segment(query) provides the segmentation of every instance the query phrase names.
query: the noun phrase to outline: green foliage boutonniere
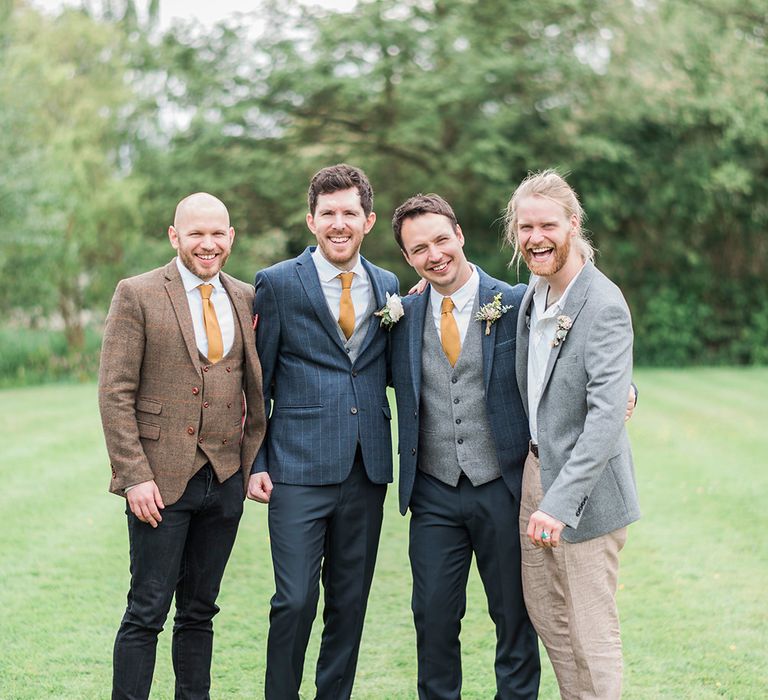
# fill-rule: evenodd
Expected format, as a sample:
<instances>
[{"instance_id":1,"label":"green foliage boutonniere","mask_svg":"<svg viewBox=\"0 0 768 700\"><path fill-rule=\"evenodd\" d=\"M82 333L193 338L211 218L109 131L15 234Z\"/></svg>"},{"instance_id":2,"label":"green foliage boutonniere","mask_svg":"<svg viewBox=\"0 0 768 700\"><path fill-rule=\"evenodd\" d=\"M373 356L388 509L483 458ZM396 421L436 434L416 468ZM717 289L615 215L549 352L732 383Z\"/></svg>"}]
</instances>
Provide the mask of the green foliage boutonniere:
<instances>
[{"instance_id":1,"label":"green foliage boutonniere","mask_svg":"<svg viewBox=\"0 0 768 700\"><path fill-rule=\"evenodd\" d=\"M511 305L501 305L502 293L498 293L494 297L492 301L481 306L478 311L475 318L479 321L485 321L486 325L485 334L489 336L492 324L500 319L503 314L513 308Z\"/></svg>"}]
</instances>

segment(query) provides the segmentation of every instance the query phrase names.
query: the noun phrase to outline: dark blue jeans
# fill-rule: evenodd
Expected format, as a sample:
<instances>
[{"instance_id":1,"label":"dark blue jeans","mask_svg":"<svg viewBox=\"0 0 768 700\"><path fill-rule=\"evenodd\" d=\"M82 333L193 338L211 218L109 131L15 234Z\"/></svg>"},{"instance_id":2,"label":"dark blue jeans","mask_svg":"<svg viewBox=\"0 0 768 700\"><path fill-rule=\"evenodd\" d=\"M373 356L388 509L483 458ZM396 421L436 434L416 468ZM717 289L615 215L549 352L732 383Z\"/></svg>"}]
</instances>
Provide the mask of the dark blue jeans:
<instances>
[{"instance_id":1,"label":"dark blue jeans","mask_svg":"<svg viewBox=\"0 0 768 700\"><path fill-rule=\"evenodd\" d=\"M173 630L172 653L176 680L175 699L200 700L209 698L213 630L212 619L219 609L215 603L243 510L244 487L242 474L238 472L223 483L219 483L210 465L205 465L189 482L181 499L161 511L163 520L156 529L140 521L128 510L131 580L126 609L115 641L113 663L113 700L144 700L149 696L155 662L157 638L162 629L175 592L176 610Z\"/></svg>"}]
</instances>

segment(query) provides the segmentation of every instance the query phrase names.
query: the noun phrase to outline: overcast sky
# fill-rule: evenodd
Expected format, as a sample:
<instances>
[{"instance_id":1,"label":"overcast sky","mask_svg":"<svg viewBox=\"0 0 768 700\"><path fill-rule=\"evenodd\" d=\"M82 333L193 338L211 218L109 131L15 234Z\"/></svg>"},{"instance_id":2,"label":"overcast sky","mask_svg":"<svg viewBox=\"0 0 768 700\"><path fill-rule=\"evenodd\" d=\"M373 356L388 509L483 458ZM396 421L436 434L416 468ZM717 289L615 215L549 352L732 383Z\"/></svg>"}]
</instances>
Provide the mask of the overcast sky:
<instances>
[{"instance_id":1,"label":"overcast sky","mask_svg":"<svg viewBox=\"0 0 768 700\"><path fill-rule=\"evenodd\" d=\"M166 27L176 18L185 19L196 18L206 25L210 25L221 19L238 12L246 12L253 9L253 4L242 0L160 0L160 9L161 25ZM305 5L319 5L325 8L347 11L356 5L356 0L299 0ZM45 9L56 10L65 4L79 5L78 0L32 0L35 5Z\"/></svg>"}]
</instances>

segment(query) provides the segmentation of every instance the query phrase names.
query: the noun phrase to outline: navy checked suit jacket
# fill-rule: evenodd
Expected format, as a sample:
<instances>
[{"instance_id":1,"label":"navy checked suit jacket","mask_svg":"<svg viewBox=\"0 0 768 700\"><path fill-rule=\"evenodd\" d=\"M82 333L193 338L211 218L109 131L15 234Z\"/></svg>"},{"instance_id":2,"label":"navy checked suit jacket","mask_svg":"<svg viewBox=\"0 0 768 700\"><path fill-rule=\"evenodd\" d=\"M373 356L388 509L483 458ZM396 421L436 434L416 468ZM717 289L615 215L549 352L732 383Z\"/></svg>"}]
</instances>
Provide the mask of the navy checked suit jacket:
<instances>
[{"instance_id":1,"label":"navy checked suit jacket","mask_svg":"<svg viewBox=\"0 0 768 700\"><path fill-rule=\"evenodd\" d=\"M525 291L525 285L520 284L515 287L487 275L478 266L480 306L493 301L495 294L502 293L502 305L513 306L499 320L491 325L490 334L486 335L483 321L482 352L483 371L487 413L497 451L503 479L513 495L520 500L523 468L528 448L529 432L528 421L519 393L515 370L516 328L519 308ZM418 459L419 413L421 381L423 333L425 322L433 322L427 318L429 289L420 295L411 295L403 299L405 315L394 327L392 333L392 380L396 389L399 441L399 501L401 513L405 514L411 499Z\"/></svg>"},{"instance_id":2,"label":"navy checked suit jacket","mask_svg":"<svg viewBox=\"0 0 768 700\"><path fill-rule=\"evenodd\" d=\"M386 393L388 374L387 370L388 334L374 315L366 321L368 329L357 359L352 363L339 336L337 323L327 305L312 257L313 246L296 258L279 263L257 273L255 283L256 344L262 367L266 413L269 417L266 437L253 465L252 473L267 471L273 482L301 485L324 485L340 483L349 475L359 441L367 474L373 483L386 483L392 481L391 415ZM398 281L395 275L362 260L371 282L377 309L385 305L386 293L397 294Z\"/></svg>"}]
</instances>

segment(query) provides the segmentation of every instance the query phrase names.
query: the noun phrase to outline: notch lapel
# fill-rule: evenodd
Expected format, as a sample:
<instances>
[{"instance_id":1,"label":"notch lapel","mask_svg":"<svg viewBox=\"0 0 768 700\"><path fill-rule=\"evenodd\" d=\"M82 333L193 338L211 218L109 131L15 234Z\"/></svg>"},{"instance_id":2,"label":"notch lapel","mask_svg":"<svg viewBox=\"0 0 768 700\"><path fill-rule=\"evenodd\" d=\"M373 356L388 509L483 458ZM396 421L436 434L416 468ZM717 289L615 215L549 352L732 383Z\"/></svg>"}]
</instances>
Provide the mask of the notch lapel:
<instances>
[{"instance_id":1,"label":"notch lapel","mask_svg":"<svg viewBox=\"0 0 768 700\"><path fill-rule=\"evenodd\" d=\"M376 312L384 306L386 299L386 293L383 287L378 273L368 261L361 256L361 262L367 273L371 286L371 292L374 299ZM372 314L368 322L368 328L358 354L358 358L363 354L372 341L380 325L380 318Z\"/></svg>"},{"instance_id":2,"label":"notch lapel","mask_svg":"<svg viewBox=\"0 0 768 700\"><path fill-rule=\"evenodd\" d=\"M344 349L338 330L338 324L331 314L322 289L316 268L311 256L311 248L307 248L296 260L297 272L309 302L323 327L343 353Z\"/></svg>"},{"instance_id":3,"label":"notch lapel","mask_svg":"<svg viewBox=\"0 0 768 700\"><path fill-rule=\"evenodd\" d=\"M578 278L569 292L561 315L568 316L574 324L577 317L585 303L588 289L591 283L594 271L594 266L592 262L587 262L579 274ZM542 386L542 395L546 388L550 379L554 366L564 345L567 341L567 338L551 349L546 369Z\"/></svg>"},{"instance_id":4,"label":"notch lapel","mask_svg":"<svg viewBox=\"0 0 768 700\"><path fill-rule=\"evenodd\" d=\"M182 280L174 259L166 266L165 271L166 282L165 287L173 308L192 363L197 372L201 377L201 363L195 337L194 329L186 293Z\"/></svg>"},{"instance_id":5,"label":"notch lapel","mask_svg":"<svg viewBox=\"0 0 768 700\"><path fill-rule=\"evenodd\" d=\"M411 312L413 317L408 326L408 346L410 367L415 401L417 406L419 402L422 364L422 357L424 324L432 321L431 316L427 320L427 316L430 306L429 302L431 289L429 284L413 303Z\"/></svg>"},{"instance_id":6,"label":"notch lapel","mask_svg":"<svg viewBox=\"0 0 768 700\"><path fill-rule=\"evenodd\" d=\"M486 323L472 318L469 323L481 323L481 339L483 363L484 389L487 397L493 364L495 347L495 340L498 320L490 325L490 333L486 336ZM479 275L479 285L478 292L479 300L478 309L484 305L493 301L493 298L497 292L497 287L494 281L478 267L476 265Z\"/></svg>"}]
</instances>

